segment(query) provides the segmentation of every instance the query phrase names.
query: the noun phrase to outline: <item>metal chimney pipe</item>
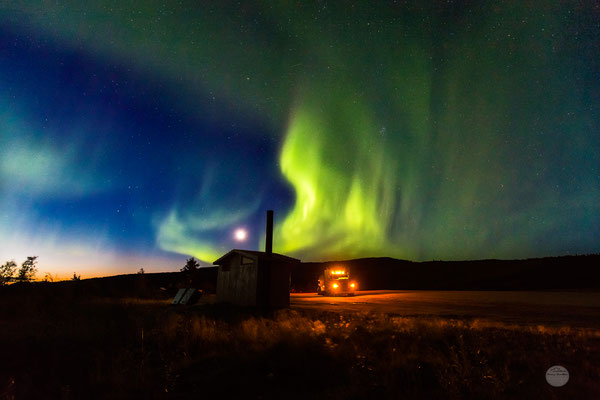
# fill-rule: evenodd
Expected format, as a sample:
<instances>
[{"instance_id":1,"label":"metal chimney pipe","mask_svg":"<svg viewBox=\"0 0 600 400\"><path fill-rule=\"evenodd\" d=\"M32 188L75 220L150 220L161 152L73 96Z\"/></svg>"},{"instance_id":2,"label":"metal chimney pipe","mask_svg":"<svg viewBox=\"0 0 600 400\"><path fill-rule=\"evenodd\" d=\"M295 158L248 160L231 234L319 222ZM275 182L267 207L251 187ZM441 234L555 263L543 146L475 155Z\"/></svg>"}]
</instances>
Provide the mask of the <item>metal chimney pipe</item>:
<instances>
[{"instance_id":1,"label":"metal chimney pipe","mask_svg":"<svg viewBox=\"0 0 600 400\"><path fill-rule=\"evenodd\" d=\"M267 213L266 235L265 252L269 255L273 254L272 253L273 231L273 217L274 213L273 210L268 210Z\"/></svg>"}]
</instances>

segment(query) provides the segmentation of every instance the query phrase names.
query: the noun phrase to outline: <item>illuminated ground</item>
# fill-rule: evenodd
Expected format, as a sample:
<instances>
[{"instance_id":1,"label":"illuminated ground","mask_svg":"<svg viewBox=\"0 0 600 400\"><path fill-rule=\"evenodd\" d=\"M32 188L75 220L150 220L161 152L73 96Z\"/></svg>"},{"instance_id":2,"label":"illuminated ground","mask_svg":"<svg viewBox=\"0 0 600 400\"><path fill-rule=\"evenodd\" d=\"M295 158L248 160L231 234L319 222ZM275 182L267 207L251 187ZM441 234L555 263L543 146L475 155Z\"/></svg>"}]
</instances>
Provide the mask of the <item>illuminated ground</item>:
<instances>
[{"instance_id":1,"label":"illuminated ground","mask_svg":"<svg viewBox=\"0 0 600 400\"><path fill-rule=\"evenodd\" d=\"M0 289L0 360L0 399L89 399L139 398L150 399L227 398L240 399L424 399L600 398L599 370L600 348L600 293L525 292L369 291L350 298L325 298L310 294L291 294L292 309L270 311L216 305L214 293L201 297L199 305L171 306L169 298L118 297L115 292L97 290L81 281L58 284L12 285ZM554 388L546 382L545 373L553 364L565 366L572 378L565 387Z\"/></svg>"},{"instance_id":2,"label":"illuminated ground","mask_svg":"<svg viewBox=\"0 0 600 400\"><path fill-rule=\"evenodd\" d=\"M506 324L531 325L538 324L587 328L600 328L600 293L554 292L475 291L474 291L378 291L358 291L355 297L327 297L319 296L315 293L291 293L291 309L297 308L349 312L387 313L414 317L415 316L466 319L475 319Z\"/></svg>"}]
</instances>

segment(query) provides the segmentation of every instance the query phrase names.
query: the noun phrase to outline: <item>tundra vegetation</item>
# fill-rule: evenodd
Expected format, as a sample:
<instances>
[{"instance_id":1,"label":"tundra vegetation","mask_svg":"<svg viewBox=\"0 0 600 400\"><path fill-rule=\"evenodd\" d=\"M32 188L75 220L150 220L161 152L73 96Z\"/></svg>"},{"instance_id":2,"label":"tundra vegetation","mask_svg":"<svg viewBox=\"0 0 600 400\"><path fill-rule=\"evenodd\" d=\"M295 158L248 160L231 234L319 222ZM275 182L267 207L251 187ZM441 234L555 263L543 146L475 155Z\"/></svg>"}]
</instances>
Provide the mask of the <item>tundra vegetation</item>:
<instances>
[{"instance_id":1,"label":"tundra vegetation","mask_svg":"<svg viewBox=\"0 0 600 400\"><path fill-rule=\"evenodd\" d=\"M0 289L0 342L4 344L0 349L0 392L20 398L185 398L192 395L207 398L321 398L325 399L390 398L598 398L600 393L600 333L599 329L549 325L524 326L494 323L478 320L441 319L432 317L288 310L263 313L212 304L204 296L203 303L187 307L171 306L168 293L161 299L90 297L84 281L41 282L30 285L10 285ZM572 376L566 386L556 389L545 382L545 371L556 363L565 366ZM148 279L149 274L135 275L132 279Z\"/></svg>"}]
</instances>

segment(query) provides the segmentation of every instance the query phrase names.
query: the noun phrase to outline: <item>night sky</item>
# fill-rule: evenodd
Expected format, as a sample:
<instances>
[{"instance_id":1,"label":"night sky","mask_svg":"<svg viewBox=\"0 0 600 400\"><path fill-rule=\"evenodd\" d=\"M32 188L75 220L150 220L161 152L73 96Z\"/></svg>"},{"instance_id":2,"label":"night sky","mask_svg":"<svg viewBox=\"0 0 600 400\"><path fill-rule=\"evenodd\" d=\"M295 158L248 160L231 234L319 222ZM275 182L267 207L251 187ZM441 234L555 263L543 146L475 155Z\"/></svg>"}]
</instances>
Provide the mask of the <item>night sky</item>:
<instances>
[{"instance_id":1,"label":"night sky","mask_svg":"<svg viewBox=\"0 0 600 400\"><path fill-rule=\"evenodd\" d=\"M231 248L262 249L266 209L275 209L274 251L310 261L385 255L410 260L516 258L600 252L600 7L596 1L437 1L423 9L422 1L393 2L181 1L122 1L64 2L4 1L0 6L0 262L39 255L39 278L45 271L67 277L75 271L84 276L177 270L190 255L209 264ZM236 241L235 230L246 229L247 241Z\"/></svg>"}]
</instances>

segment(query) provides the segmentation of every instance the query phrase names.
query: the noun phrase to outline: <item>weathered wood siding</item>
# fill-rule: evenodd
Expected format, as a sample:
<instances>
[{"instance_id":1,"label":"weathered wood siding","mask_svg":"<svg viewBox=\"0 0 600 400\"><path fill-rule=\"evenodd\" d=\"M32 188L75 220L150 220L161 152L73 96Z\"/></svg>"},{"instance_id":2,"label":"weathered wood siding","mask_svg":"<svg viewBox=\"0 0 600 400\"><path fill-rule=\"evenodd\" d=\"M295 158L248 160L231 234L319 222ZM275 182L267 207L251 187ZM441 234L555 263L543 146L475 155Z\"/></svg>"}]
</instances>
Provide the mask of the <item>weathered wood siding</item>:
<instances>
[{"instance_id":1,"label":"weathered wood siding","mask_svg":"<svg viewBox=\"0 0 600 400\"><path fill-rule=\"evenodd\" d=\"M280 308L289 307L290 271L300 261L279 255L270 255L260 252L233 250L215 262L220 263L217 281L217 301L242 306L254 306L272 308Z\"/></svg>"},{"instance_id":2,"label":"weathered wood siding","mask_svg":"<svg viewBox=\"0 0 600 400\"><path fill-rule=\"evenodd\" d=\"M257 306L257 300L258 261L255 257L243 257L246 258L252 258L252 264L246 264L242 265L242 256L239 254L235 254L228 260L228 264L219 266L217 285L217 301L222 302L245 306Z\"/></svg>"}]
</instances>

